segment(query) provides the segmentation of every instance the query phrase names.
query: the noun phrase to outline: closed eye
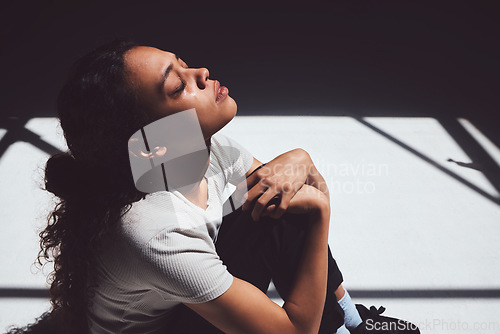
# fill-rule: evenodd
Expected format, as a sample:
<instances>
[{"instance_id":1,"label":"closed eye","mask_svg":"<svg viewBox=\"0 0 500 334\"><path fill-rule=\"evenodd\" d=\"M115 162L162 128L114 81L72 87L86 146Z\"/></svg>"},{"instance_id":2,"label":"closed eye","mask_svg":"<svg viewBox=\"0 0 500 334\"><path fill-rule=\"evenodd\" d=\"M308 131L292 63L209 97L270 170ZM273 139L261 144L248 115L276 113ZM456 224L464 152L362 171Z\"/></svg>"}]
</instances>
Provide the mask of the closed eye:
<instances>
[{"instance_id":1,"label":"closed eye","mask_svg":"<svg viewBox=\"0 0 500 334\"><path fill-rule=\"evenodd\" d=\"M177 87L174 93L176 95L180 94L185 88L186 84L185 82L181 80L181 84Z\"/></svg>"}]
</instances>

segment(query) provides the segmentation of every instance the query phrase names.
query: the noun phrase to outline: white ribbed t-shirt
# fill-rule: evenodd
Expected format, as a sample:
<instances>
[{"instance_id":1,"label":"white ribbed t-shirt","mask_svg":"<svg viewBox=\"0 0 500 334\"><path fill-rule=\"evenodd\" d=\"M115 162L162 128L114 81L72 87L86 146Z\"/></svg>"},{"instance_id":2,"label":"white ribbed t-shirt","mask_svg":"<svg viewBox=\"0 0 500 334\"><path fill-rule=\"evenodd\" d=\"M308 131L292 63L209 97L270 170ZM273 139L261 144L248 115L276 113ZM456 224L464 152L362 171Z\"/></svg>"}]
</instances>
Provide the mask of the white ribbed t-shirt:
<instances>
[{"instance_id":1,"label":"white ribbed t-shirt","mask_svg":"<svg viewBox=\"0 0 500 334\"><path fill-rule=\"evenodd\" d=\"M232 185L242 181L253 162L253 156L233 139L218 133L211 137L210 163L205 175L208 187L207 209L205 210L193 204L178 191L162 191L149 194L143 199L132 204L132 208L124 215L121 222L106 241L104 251L99 254L96 268L97 286L91 289L92 296L88 316L91 333L164 333L171 318L172 308L182 302L197 303L209 301L223 294L232 284L233 278L217 254L214 244L223 217L228 209L221 206L231 193Z\"/></svg>"}]
</instances>

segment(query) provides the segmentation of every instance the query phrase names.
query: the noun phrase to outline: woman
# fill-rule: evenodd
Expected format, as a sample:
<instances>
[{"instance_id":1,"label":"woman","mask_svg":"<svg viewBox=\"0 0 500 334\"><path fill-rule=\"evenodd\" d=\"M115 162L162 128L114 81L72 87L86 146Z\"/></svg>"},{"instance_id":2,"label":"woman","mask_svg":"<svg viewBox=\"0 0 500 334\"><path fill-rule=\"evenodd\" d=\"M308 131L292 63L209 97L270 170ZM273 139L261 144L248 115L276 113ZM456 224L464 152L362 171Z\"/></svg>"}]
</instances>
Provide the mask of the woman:
<instances>
[{"instance_id":1,"label":"woman","mask_svg":"<svg viewBox=\"0 0 500 334\"><path fill-rule=\"evenodd\" d=\"M210 78L206 68L191 68L175 54L123 41L116 41L99 48L77 61L58 98L58 114L70 152L52 156L46 166L46 189L61 198L41 236L41 250L39 261L54 259L54 271L50 290L53 310L42 322L58 323L64 333L217 333L333 333L344 324L354 332L367 332L367 321L391 322L376 312L360 306L356 309L341 284L342 277L328 248L330 209L328 189L307 153L300 149L289 151L264 165L233 140L216 133L236 115L236 102L230 97L226 88ZM168 153L171 146L146 147L146 152L132 152L130 148L135 134L142 133L146 142L147 126L193 110L208 153L192 171L190 181L169 189L167 184L176 180L165 178L165 189L149 193L138 190L131 157L142 153L147 159ZM285 303L281 308L265 295L271 278ZM238 185L239 194L224 203L223 194L229 184ZM242 208L233 203L244 193L246 201ZM229 203L233 211L222 217Z\"/></svg>"}]
</instances>

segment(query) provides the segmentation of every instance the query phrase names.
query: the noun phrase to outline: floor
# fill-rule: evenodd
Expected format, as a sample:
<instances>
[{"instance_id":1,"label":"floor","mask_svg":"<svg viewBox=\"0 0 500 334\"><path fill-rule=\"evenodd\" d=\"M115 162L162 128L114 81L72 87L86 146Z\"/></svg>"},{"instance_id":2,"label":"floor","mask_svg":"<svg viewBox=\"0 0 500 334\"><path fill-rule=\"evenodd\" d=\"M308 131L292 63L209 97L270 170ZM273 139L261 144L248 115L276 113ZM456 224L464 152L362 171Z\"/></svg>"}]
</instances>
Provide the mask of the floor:
<instances>
[{"instance_id":1,"label":"floor","mask_svg":"<svg viewBox=\"0 0 500 334\"><path fill-rule=\"evenodd\" d=\"M235 139L261 161L265 162L284 152L300 147L307 150L327 182L331 193L332 215L329 242L345 278L344 284L356 303L386 307L385 315L407 319L418 325L423 333L500 333L500 197L496 169L484 168L486 162L500 166L500 150L467 119L454 119L454 126L486 154L484 161L473 160L470 145L458 144L454 133L433 118L413 118L293 116L238 116L220 131ZM55 199L42 190L43 168L50 152L65 149L56 118L35 118L26 123L24 141L9 140L9 146L0 151L0 250L4 256L0 258L0 331L11 325L24 325L49 308L46 292L46 275L51 269L47 266L42 272L33 264L38 248L38 233ZM0 129L0 149L9 134L5 129ZM269 294L277 303L281 302L272 286Z\"/></svg>"}]
</instances>

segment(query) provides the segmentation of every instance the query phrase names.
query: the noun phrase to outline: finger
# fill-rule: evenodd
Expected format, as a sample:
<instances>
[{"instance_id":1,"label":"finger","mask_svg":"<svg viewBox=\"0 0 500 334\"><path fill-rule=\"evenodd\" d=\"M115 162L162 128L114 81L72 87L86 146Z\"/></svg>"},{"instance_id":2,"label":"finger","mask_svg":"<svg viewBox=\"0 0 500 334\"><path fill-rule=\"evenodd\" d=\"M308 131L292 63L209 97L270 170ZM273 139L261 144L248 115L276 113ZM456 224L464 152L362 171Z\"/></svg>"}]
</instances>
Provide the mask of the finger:
<instances>
[{"instance_id":1,"label":"finger","mask_svg":"<svg viewBox=\"0 0 500 334\"><path fill-rule=\"evenodd\" d=\"M246 198L242 208L244 211L249 209L253 206L255 201L264 193L268 190L268 186L261 182L259 182L245 194Z\"/></svg>"},{"instance_id":2,"label":"finger","mask_svg":"<svg viewBox=\"0 0 500 334\"><path fill-rule=\"evenodd\" d=\"M272 188L271 187L266 190L257 200L254 205L253 210L251 214L254 221L258 221L259 220L263 210L264 210L269 201L276 195L276 191Z\"/></svg>"},{"instance_id":3,"label":"finger","mask_svg":"<svg viewBox=\"0 0 500 334\"><path fill-rule=\"evenodd\" d=\"M245 181L247 183L248 187L249 188L253 187L256 183L257 184L260 179L257 174L258 173L253 173L253 174L246 178Z\"/></svg>"},{"instance_id":4,"label":"finger","mask_svg":"<svg viewBox=\"0 0 500 334\"><path fill-rule=\"evenodd\" d=\"M244 202L242 206L243 211L248 210L253 207L255 200L259 198L267 189L261 186L257 185L256 185L245 194L244 195Z\"/></svg>"},{"instance_id":5,"label":"finger","mask_svg":"<svg viewBox=\"0 0 500 334\"><path fill-rule=\"evenodd\" d=\"M246 181L248 185L248 188L252 188L255 185L260 181L262 177L265 177L270 175L271 171L268 167L264 166L267 164L263 164L255 169L251 174L251 175L246 178Z\"/></svg>"},{"instance_id":6,"label":"finger","mask_svg":"<svg viewBox=\"0 0 500 334\"><path fill-rule=\"evenodd\" d=\"M269 216L276 207L276 205L274 204L270 204L272 205L267 206L265 210L263 212L261 216Z\"/></svg>"},{"instance_id":7,"label":"finger","mask_svg":"<svg viewBox=\"0 0 500 334\"><path fill-rule=\"evenodd\" d=\"M255 169L251 174L251 175L247 177L243 177L237 181L242 180L236 185L236 189L233 193L233 200L239 201L242 203L244 202L243 197L243 196L248 190L252 188L258 183L260 179L259 175L261 175L262 174L257 174L257 171L265 166L265 164L263 164Z\"/></svg>"},{"instance_id":8,"label":"finger","mask_svg":"<svg viewBox=\"0 0 500 334\"><path fill-rule=\"evenodd\" d=\"M274 219L279 219L286 211L287 210L290 203L291 198L295 195L293 192L285 191L280 193L280 202L277 204L275 210L269 215Z\"/></svg>"},{"instance_id":9,"label":"finger","mask_svg":"<svg viewBox=\"0 0 500 334\"><path fill-rule=\"evenodd\" d=\"M248 189L252 188L259 182L262 177L261 171L258 172L256 169L251 175L244 180L244 182L246 182ZM259 168L257 169L260 169L265 168L263 167Z\"/></svg>"}]
</instances>

